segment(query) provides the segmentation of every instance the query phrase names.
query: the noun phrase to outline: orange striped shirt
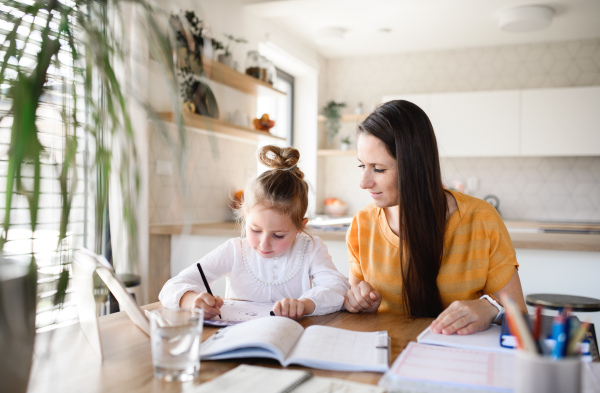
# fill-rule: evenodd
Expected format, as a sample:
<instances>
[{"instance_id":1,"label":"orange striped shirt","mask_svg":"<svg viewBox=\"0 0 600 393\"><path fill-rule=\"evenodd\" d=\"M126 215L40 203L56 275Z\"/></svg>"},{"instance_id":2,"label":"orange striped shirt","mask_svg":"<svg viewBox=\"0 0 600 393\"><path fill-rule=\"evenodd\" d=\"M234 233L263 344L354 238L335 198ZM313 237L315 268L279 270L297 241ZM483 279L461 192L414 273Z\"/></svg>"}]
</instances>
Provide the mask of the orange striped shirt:
<instances>
[{"instance_id":1,"label":"orange striped shirt","mask_svg":"<svg viewBox=\"0 0 600 393\"><path fill-rule=\"evenodd\" d=\"M451 191L456 200L458 208L451 216L446 224L442 261L437 281L444 309L456 300L470 300L479 298L483 294L491 294L497 292L507 284L518 265L514 248L505 225L496 210L487 202L455 191ZM382 301L379 311L407 314L402 302L402 283L399 265L399 237L393 233L387 222L384 210L371 204L356 213L346 237L351 274L356 278L370 283L382 296Z\"/></svg>"}]
</instances>

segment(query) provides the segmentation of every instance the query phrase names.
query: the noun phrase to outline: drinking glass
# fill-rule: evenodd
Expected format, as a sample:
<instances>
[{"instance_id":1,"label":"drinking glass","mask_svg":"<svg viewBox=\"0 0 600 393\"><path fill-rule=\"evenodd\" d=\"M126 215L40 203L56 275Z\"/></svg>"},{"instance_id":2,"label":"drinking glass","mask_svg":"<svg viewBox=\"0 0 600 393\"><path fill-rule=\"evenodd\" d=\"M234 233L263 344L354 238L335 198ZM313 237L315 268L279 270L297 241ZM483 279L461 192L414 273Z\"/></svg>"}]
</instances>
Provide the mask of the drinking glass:
<instances>
[{"instance_id":1,"label":"drinking glass","mask_svg":"<svg viewBox=\"0 0 600 393\"><path fill-rule=\"evenodd\" d=\"M188 381L194 379L198 374L200 367L200 346L202 338L203 320L203 309L169 309L165 308L152 311L150 315L151 347L154 373L155 377L168 381Z\"/></svg>"}]
</instances>

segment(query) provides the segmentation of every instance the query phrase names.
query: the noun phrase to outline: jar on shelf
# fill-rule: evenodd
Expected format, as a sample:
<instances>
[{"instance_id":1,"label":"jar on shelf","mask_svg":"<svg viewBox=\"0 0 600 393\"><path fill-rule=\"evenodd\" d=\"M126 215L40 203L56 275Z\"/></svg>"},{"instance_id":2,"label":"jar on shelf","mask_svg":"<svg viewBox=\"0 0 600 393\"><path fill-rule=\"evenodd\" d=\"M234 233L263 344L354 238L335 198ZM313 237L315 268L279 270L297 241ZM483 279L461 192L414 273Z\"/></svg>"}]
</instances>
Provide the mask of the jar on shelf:
<instances>
[{"instance_id":1,"label":"jar on shelf","mask_svg":"<svg viewBox=\"0 0 600 393\"><path fill-rule=\"evenodd\" d=\"M247 53L245 73L255 78L260 79L261 77L260 65L259 54L257 50L252 50Z\"/></svg>"},{"instance_id":2,"label":"jar on shelf","mask_svg":"<svg viewBox=\"0 0 600 393\"><path fill-rule=\"evenodd\" d=\"M276 77L276 69L272 61L268 60L267 63L267 78L266 82L271 85L273 85Z\"/></svg>"},{"instance_id":3,"label":"jar on shelf","mask_svg":"<svg viewBox=\"0 0 600 393\"><path fill-rule=\"evenodd\" d=\"M262 56L259 56L259 61L260 75L259 79L264 82L267 82L267 70L268 64L267 66L268 61L266 57Z\"/></svg>"}]
</instances>

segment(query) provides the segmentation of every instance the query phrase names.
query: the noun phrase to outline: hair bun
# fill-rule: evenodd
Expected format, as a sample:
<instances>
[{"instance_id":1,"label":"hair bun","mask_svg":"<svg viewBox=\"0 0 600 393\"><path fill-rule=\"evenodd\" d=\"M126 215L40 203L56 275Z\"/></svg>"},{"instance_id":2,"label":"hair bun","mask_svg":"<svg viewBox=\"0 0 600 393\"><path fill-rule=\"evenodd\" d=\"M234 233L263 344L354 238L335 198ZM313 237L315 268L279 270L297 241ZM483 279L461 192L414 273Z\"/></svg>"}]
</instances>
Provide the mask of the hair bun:
<instances>
[{"instance_id":1,"label":"hair bun","mask_svg":"<svg viewBox=\"0 0 600 393\"><path fill-rule=\"evenodd\" d=\"M266 145L259 150L258 159L261 164L273 169L277 169L288 170L293 173L300 172L302 179L303 175L302 172L296 167L300 157L300 153L297 149L290 147L283 148L272 145Z\"/></svg>"}]
</instances>

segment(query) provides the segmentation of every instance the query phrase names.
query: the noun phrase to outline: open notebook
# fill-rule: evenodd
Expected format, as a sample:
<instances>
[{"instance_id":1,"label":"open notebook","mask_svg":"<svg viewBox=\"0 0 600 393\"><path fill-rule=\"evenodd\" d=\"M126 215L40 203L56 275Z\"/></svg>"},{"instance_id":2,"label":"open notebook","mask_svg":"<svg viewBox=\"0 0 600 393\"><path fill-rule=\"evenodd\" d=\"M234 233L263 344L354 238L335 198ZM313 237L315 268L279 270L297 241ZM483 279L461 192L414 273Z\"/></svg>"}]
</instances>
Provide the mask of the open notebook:
<instances>
[{"instance_id":1,"label":"open notebook","mask_svg":"<svg viewBox=\"0 0 600 393\"><path fill-rule=\"evenodd\" d=\"M296 321L284 317L270 316L252 320L219 330L201 345L201 359L210 360L258 357L274 359L284 366L292 364L321 369L347 371L366 371L383 372L388 369L390 340L387 331L369 332L359 332L338 328L316 325L310 326L305 329Z\"/></svg>"}]
</instances>

